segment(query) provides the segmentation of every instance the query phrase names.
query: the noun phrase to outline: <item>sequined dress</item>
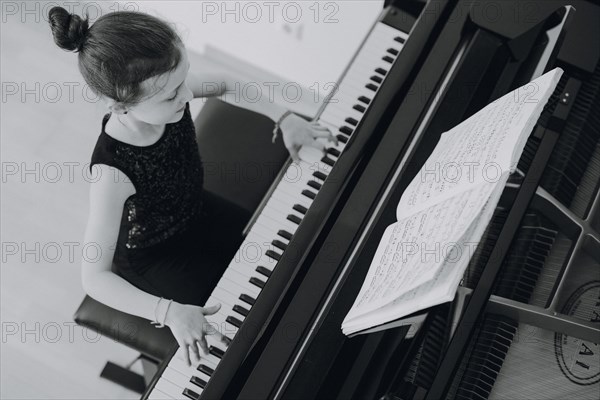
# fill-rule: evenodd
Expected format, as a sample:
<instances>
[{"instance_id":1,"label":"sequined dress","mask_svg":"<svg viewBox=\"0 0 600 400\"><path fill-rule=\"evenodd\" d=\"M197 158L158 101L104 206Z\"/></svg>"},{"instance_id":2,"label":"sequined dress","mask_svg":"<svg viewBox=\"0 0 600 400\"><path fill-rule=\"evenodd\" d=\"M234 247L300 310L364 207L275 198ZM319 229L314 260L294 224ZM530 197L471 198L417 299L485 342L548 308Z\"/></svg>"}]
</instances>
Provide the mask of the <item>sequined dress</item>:
<instances>
[{"instance_id":1,"label":"sequined dress","mask_svg":"<svg viewBox=\"0 0 600 400\"><path fill-rule=\"evenodd\" d=\"M114 179L129 179L137 191L125 201L113 260L117 273L137 287L147 292L186 304L203 305L211 291L218 281L241 240L241 232L246 216L242 210L203 190L204 171L196 140L194 126L188 102L182 118L174 123L166 124L164 132L158 141L148 146L137 146L122 142L107 134L105 127L112 113L105 114L102 121L102 128L91 157L90 170L94 164L104 164L113 167Z\"/></svg>"}]
</instances>

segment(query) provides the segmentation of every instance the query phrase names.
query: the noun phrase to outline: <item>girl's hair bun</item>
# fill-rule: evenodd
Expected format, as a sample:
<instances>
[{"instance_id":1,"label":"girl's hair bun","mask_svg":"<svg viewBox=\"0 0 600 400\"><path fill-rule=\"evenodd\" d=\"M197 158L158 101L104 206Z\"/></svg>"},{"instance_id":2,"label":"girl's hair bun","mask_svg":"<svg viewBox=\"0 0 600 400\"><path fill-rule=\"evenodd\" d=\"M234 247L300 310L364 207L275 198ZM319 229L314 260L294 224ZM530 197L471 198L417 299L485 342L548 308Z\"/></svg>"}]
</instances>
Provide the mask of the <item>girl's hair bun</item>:
<instances>
[{"instance_id":1,"label":"girl's hair bun","mask_svg":"<svg viewBox=\"0 0 600 400\"><path fill-rule=\"evenodd\" d=\"M55 43L63 49L71 51L81 51L86 38L89 27L88 20L90 18L83 19L79 16L75 14L70 14L65 8L56 6L50 9L49 14L49 20Z\"/></svg>"}]
</instances>

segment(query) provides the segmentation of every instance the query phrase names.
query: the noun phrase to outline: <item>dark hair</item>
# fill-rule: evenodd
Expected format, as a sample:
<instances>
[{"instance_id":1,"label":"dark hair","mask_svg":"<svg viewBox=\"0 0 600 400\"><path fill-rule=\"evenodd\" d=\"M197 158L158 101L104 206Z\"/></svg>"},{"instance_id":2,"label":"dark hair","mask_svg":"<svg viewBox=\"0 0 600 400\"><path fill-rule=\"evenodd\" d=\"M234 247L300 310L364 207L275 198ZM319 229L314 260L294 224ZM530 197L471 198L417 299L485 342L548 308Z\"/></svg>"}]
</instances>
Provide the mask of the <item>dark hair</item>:
<instances>
[{"instance_id":1,"label":"dark hair","mask_svg":"<svg viewBox=\"0 0 600 400\"><path fill-rule=\"evenodd\" d=\"M156 17L140 12L123 11L106 14L97 19L93 25L89 27L87 14L85 20L61 7L52 7L49 12L49 19L55 43L63 49L78 52L78 67L85 81L95 93L112 99L124 105L133 105L142 100L145 94L140 83L149 78L173 71L178 65L182 55L178 46L182 44L180 37L167 23Z\"/></svg>"}]
</instances>

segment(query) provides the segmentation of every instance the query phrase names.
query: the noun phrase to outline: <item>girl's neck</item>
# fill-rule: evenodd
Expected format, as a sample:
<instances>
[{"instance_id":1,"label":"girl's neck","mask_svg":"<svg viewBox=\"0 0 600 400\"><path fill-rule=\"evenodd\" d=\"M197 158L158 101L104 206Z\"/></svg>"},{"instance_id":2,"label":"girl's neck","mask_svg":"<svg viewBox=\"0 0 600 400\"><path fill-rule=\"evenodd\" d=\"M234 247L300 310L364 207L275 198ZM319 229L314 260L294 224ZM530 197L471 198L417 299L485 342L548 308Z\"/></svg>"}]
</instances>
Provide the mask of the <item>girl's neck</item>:
<instances>
[{"instance_id":1,"label":"girl's neck","mask_svg":"<svg viewBox=\"0 0 600 400\"><path fill-rule=\"evenodd\" d=\"M122 115L111 113L105 128L105 132L111 136L123 142L137 146L148 146L158 141L162 136L167 125L157 126Z\"/></svg>"}]
</instances>

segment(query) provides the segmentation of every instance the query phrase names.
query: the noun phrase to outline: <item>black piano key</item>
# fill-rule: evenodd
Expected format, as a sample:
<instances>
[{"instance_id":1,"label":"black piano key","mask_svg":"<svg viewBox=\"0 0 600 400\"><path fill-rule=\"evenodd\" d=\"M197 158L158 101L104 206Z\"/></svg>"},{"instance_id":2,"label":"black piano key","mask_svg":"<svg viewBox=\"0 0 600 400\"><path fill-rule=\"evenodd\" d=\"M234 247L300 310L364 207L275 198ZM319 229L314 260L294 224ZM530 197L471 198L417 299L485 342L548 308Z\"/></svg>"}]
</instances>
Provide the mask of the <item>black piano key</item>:
<instances>
[{"instance_id":1,"label":"black piano key","mask_svg":"<svg viewBox=\"0 0 600 400\"><path fill-rule=\"evenodd\" d=\"M387 51L388 53L393 55L396 56L400 53L399 52L397 49L392 48L388 48Z\"/></svg>"},{"instance_id":2,"label":"black piano key","mask_svg":"<svg viewBox=\"0 0 600 400\"><path fill-rule=\"evenodd\" d=\"M333 166L335 163L335 161L330 158L326 156L322 158L321 161L330 166Z\"/></svg>"},{"instance_id":3,"label":"black piano key","mask_svg":"<svg viewBox=\"0 0 600 400\"><path fill-rule=\"evenodd\" d=\"M256 271L266 276L266 277L270 277L270 276L272 272L271 270L263 266L258 266L257 268L256 266Z\"/></svg>"},{"instance_id":4,"label":"black piano key","mask_svg":"<svg viewBox=\"0 0 600 400\"><path fill-rule=\"evenodd\" d=\"M306 214L307 210L308 212L307 208L299 204L295 204L293 207L293 209L301 213L302 214ZM314 173L313 176L316 176Z\"/></svg>"},{"instance_id":5,"label":"black piano key","mask_svg":"<svg viewBox=\"0 0 600 400\"><path fill-rule=\"evenodd\" d=\"M326 180L327 176L327 175L319 171L315 171L313 174L313 176L317 177L317 178L322 180Z\"/></svg>"},{"instance_id":6,"label":"black piano key","mask_svg":"<svg viewBox=\"0 0 600 400\"><path fill-rule=\"evenodd\" d=\"M281 255L272 250L267 250L265 253L265 255L277 261L280 259Z\"/></svg>"},{"instance_id":7,"label":"black piano key","mask_svg":"<svg viewBox=\"0 0 600 400\"><path fill-rule=\"evenodd\" d=\"M341 155L341 152L338 150L334 148L327 148L326 151L328 154L332 154L333 156L338 157Z\"/></svg>"},{"instance_id":8,"label":"black piano key","mask_svg":"<svg viewBox=\"0 0 600 400\"><path fill-rule=\"evenodd\" d=\"M347 143L348 141L348 137L340 134L339 134L335 136L337 137L337 139L341 142L343 143Z\"/></svg>"},{"instance_id":9,"label":"black piano key","mask_svg":"<svg viewBox=\"0 0 600 400\"><path fill-rule=\"evenodd\" d=\"M239 305L234 305L233 310L234 311L245 317L248 315L249 311L249 310Z\"/></svg>"},{"instance_id":10,"label":"black piano key","mask_svg":"<svg viewBox=\"0 0 600 400\"><path fill-rule=\"evenodd\" d=\"M350 128L346 126L343 126L339 128L339 132L340 132L346 135L350 136L353 132L354 131Z\"/></svg>"},{"instance_id":11,"label":"black piano key","mask_svg":"<svg viewBox=\"0 0 600 400\"><path fill-rule=\"evenodd\" d=\"M358 104L357 104L353 106L353 109L358 111L362 113L364 113L366 110L366 108Z\"/></svg>"},{"instance_id":12,"label":"black piano key","mask_svg":"<svg viewBox=\"0 0 600 400\"><path fill-rule=\"evenodd\" d=\"M223 357L224 353L224 351L214 346L209 346L209 353L220 359Z\"/></svg>"},{"instance_id":13,"label":"black piano key","mask_svg":"<svg viewBox=\"0 0 600 400\"><path fill-rule=\"evenodd\" d=\"M255 304L256 299L246 294L241 294L239 297L239 299L243 301L252 306Z\"/></svg>"},{"instance_id":14,"label":"black piano key","mask_svg":"<svg viewBox=\"0 0 600 400\"><path fill-rule=\"evenodd\" d=\"M231 342L233 340L228 337L224 335L223 335L221 341L228 347Z\"/></svg>"},{"instance_id":15,"label":"black piano key","mask_svg":"<svg viewBox=\"0 0 600 400\"><path fill-rule=\"evenodd\" d=\"M322 186L317 182L313 180L312 180L308 182L308 186L309 186L317 190L320 190Z\"/></svg>"},{"instance_id":16,"label":"black piano key","mask_svg":"<svg viewBox=\"0 0 600 400\"><path fill-rule=\"evenodd\" d=\"M208 376L212 376L212 375L214 372L214 370L208 366L204 364L200 364L197 368L197 370L207 375Z\"/></svg>"},{"instance_id":17,"label":"black piano key","mask_svg":"<svg viewBox=\"0 0 600 400\"><path fill-rule=\"evenodd\" d=\"M272 241L272 244L276 247L282 250L285 250L287 246L287 245L280 241L275 239L275 240Z\"/></svg>"},{"instance_id":18,"label":"black piano key","mask_svg":"<svg viewBox=\"0 0 600 400\"><path fill-rule=\"evenodd\" d=\"M385 76L387 74L387 70L386 70L382 68L378 68L374 71L383 76Z\"/></svg>"},{"instance_id":19,"label":"black piano key","mask_svg":"<svg viewBox=\"0 0 600 400\"><path fill-rule=\"evenodd\" d=\"M311 199L315 199L316 195L315 193L309 190L303 190L301 193L305 196Z\"/></svg>"},{"instance_id":20,"label":"black piano key","mask_svg":"<svg viewBox=\"0 0 600 400\"><path fill-rule=\"evenodd\" d=\"M200 399L200 395L197 393L189 389L185 388L182 393L184 395L189 398L193 400L198 400Z\"/></svg>"},{"instance_id":21,"label":"black piano key","mask_svg":"<svg viewBox=\"0 0 600 400\"><path fill-rule=\"evenodd\" d=\"M368 105L371 101L372 100L365 96L361 96L357 99L360 101Z\"/></svg>"},{"instance_id":22,"label":"black piano key","mask_svg":"<svg viewBox=\"0 0 600 400\"><path fill-rule=\"evenodd\" d=\"M379 87L371 83L369 83L365 85L366 88L370 90L375 92L377 89Z\"/></svg>"},{"instance_id":23,"label":"black piano key","mask_svg":"<svg viewBox=\"0 0 600 400\"><path fill-rule=\"evenodd\" d=\"M299 225L301 223L302 219L295 215L291 214L287 216L287 220L288 220L295 223Z\"/></svg>"},{"instance_id":24,"label":"black piano key","mask_svg":"<svg viewBox=\"0 0 600 400\"><path fill-rule=\"evenodd\" d=\"M381 84L383 80L381 77L374 75L369 78L376 83Z\"/></svg>"},{"instance_id":25,"label":"black piano key","mask_svg":"<svg viewBox=\"0 0 600 400\"><path fill-rule=\"evenodd\" d=\"M193 376L190 378L190 382L198 386L203 389L204 389L207 383L207 382L200 378L195 376Z\"/></svg>"},{"instance_id":26,"label":"black piano key","mask_svg":"<svg viewBox=\"0 0 600 400\"><path fill-rule=\"evenodd\" d=\"M392 62L393 64L394 59L392 57L385 55L387 56L382 57L382 61L383 60L391 64Z\"/></svg>"},{"instance_id":27,"label":"black piano key","mask_svg":"<svg viewBox=\"0 0 600 400\"><path fill-rule=\"evenodd\" d=\"M288 240L288 241L292 239L293 235L290 233L284 230L279 230L277 234L282 237Z\"/></svg>"},{"instance_id":28,"label":"black piano key","mask_svg":"<svg viewBox=\"0 0 600 400\"><path fill-rule=\"evenodd\" d=\"M226 322L227 322L234 326L238 328L240 328L242 324L242 321L232 316L227 316L226 318Z\"/></svg>"},{"instance_id":29,"label":"black piano key","mask_svg":"<svg viewBox=\"0 0 600 400\"><path fill-rule=\"evenodd\" d=\"M395 37L394 40L402 44L405 43L405 39L401 37Z\"/></svg>"},{"instance_id":30,"label":"black piano key","mask_svg":"<svg viewBox=\"0 0 600 400\"><path fill-rule=\"evenodd\" d=\"M349 117L345 119L345 123L346 122L353 126L357 126L358 122L356 119Z\"/></svg>"},{"instance_id":31,"label":"black piano key","mask_svg":"<svg viewBox=\"0 0 600 400\"><path fill-rule=\"evenodd\" d=\"M264 288L265 282L257 278L253 277L251 277L249 281L249 282L253 284L261 289Z\"/></svg>"}]
</instances>

